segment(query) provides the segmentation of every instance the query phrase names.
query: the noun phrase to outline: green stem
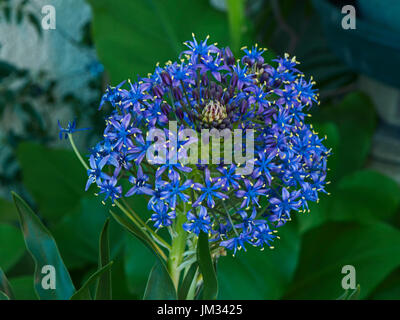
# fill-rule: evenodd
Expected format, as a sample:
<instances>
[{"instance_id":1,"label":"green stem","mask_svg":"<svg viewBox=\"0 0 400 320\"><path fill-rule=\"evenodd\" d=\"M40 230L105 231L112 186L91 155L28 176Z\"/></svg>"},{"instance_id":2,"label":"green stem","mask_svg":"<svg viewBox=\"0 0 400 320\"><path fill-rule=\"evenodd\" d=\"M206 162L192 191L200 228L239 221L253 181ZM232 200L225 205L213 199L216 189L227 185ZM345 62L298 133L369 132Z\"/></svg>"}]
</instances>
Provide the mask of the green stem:
<instances>
[{"instance_id":1,"label":"green stem","mask_svg":"<svg viewBox=\"0 0 400 320\"><path fill-rule=\"evenodd\" d=\"M178 288L179 280L181 271L177 269L181 263L183 259L183 254L185 250L186 243L187 233L182 227L183 223L186 221L185 210L182 212L177 212L177 216L174 229L176 233L175 237L173 237L172 242L171 248L167 263L168 269L176 289Z\"/></svg>"},{"instance_id":2,"label":"green stem","mask_svg":"<svg viewBox=\"0 0 400 320\"><path fill-rule=\"evenodd\" d=\"M72 134L69 133L68 136L70 143L76 155L86 170L89 170L89 167L82 157L77 148L74 142Z\"/></svg>"},{"instance_id":3,"label":"green stem","mask_svg":"<svg viewBox=\"0 0 400 320\"><path fill-rule=\"evenodd\" d=\"M244 4L244 0L227 0L228 16L229 26L230 32L230 36L232 43L232 49L236 55L240 52L239 51L244 24L244 20L245 18L244 14L245 10L244 9L245 5Z\"/></svg>"},{"instance_id":4,"label":"green stem","mask_svg":"<svg viewBox=\"0 0 400 320\"><path fill-rule=\"evenodd\" d=\"M142 221L138 215L137 215L134 211L132 215L124 206L120 204L118 200L114 200L115 205L138 227L143 230L143 227L153 235L151 236L155 236L161 243L165 244L167 248L171 247L162 239ZM68 134L68 137L72 147L76 155L86 170L90 169L89 168L89 167L81 155L74 142L72 134ZM167 259L165 254L157 244L153 242L159 253L165 260Z\"/></svg>"}]
</instances>

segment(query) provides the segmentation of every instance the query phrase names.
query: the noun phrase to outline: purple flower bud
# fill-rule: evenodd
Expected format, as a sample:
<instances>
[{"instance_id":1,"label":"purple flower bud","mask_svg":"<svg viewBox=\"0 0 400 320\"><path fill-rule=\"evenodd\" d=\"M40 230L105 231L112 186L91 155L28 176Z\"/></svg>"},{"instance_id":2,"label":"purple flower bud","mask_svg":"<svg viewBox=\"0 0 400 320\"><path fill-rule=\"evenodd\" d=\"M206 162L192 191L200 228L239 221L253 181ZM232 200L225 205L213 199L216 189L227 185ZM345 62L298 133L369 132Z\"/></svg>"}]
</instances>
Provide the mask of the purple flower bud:
<instances>
[{"instance_id":1,"label":"purple flower bud","mask_svg":"<svg viewBox=\"0 0 400 320\"><path fill-rule=\"evenodd\" d=\"M209 99L210 97L210 93L208 87L204 92L204 97L205 99Z\"/></svg>"},{"instance_id":2,"label":"purple flower bud","mask_svg":"<svg viewBox=\"0 0 400 320\"><path fill-rule=\"evenodd\" d=\"M266 72L265 72L261 75L260 79L260 83L265 83L267 82L269 78L269 74Z\"/></svg>"},{"instance_id":3,"label":"purple flower bud","mask_svg":"<svg viewBox=\"0 0 400 320\"><path fill-rule=\"evenodd\" d=\"M228 47L226 47L224 51L225 53L225 60L227 65L234 65L235 63L235 58L230 48Z\"/></svg>"},{"instance_id":4,"label":"purple flower bud","mask_svg":"<svg viewBox=\"0 0 400 320\"><path fill-rule=\"evenodd\" d=\"M214 87L210 89L210 97L211 99L215 99L216 91L215 87Z\"/></svg>"},{"instance_id":5,"label":"purple flower bud","mask_svg":"<svg viewBox=\"0 0 400 320\"><path fill-rule=\"evenodd\" d=\"M222 74L221 77L221 82L223 85L227 85L227 75L226 74Z\"/></svg>"},{"instance_id":6,"label":"purple flower bud","mask_svg":"<svg viewBox=\"0 0 400 320\"><path fill-rule=\"evenodd\" d=\"M202 80L201 78L202 83L204 86L208 86L209 81L208 78L207 74L205 72L202 76Z\"/></svg>"},{"instance_id":7,"label":"purple flower bud","mask_svg":"<svg viewBox=\"0 0 400 320\"><path fill-rule=\"evenodd\" d=\"M179 119L182 120L184 118L184 114L182 108L178 107L176 110L176 114Z\"/></svg>"},{"instance_id":8,"label":"purple flower bud","mask_svg":"<svg viewBox=\"0 0 400 320\"><path fill-rule=\"evenodd\" d=\"M199 98L199 94L198 89L194 89L193 91L193 95L194 99L198 100Z\"/></svg>"},{"instance_id":9,"label":"purple flower bud","mask_svg":"<svg viewBox=\"0 0 400 320\"><path fill-rule=\"evenodd\" d=\"M188 119L189 117L190 121L194 122L195 120L195 114L194 116L193 112L190 111L188 114Z\"/></svg>"},{"instance_id":10,"label":"purple flower bud","mask_svg":"<svg viewBox=\"0 0 400 320\"><path fill-rule=\"evenodd\" d=\"M230 97L233 97L235 91L235 87L234 86L230 86L232 87L229 87L228 92Z\"/></svg>"},{"instance_id":11,"label":"purple flower bud","mask_svg":"<svg viewBox=\"0 0 400 320\"><path fill-rule=\"evenodd\" d=\"M181 92L180 88L176 87L174 87L172 91L173 91L173 95L176 100L178 101L182 100L183 96L182 91Z\"/></svg>"},{"instance_id":12,"label":"purple flower bud","mask_svg":"<svg viewBox=\"0 0 400 320\"><path fill-rule=\"evenodd\" d=\"M213 80L210 84L210 89L211 89L215 90L216 86L216 84Z\"/></svg>"},{"instance_id":13,"label":"purple flower bud","mask_svg":"<svg viewBox=\"0 0 400 320\"><path fill-rule=\"evenodd\" d=\"M275 80L272 85L274 88L278 88L282 83L282 80L280 79L275 79Z\"/></svg>"},{"instance_id":14,"label":"purple flower bud","mask_svg":"<svg viewBox=\"0 0 400 320\"><path fill-rule=\"evenodd\" d=\"M161 99L163 95L163 91L161 87L159 85L155 85L153 88L153 91L154 95Z\"/></svg>"},{"instance_id":15,"label":"purple flower bud","mask_svg":"<svg viewBox=\"0 0 400 320\"><path fill-rule=\"evenodd\" d=\"M167 115L170 113L171 109L171 107L166 103L162 103L161 105L161 109L164 114Z\"/></svg>"},{"instance_id":16,"label":"purple flower bud","mask_svg":"<svg viewBox=\"0 0 400 320\"><path fill-rule=\"evenodd\" d=\"M247 110L248 108L248 104L247 100L243 99L240 106L240 111L243 115Z\"/></svg>"},{"instance_id":17,"label":"purple flower bud","mask_svg":"<svg viewBox=\"0 0 400 320\"><path fill-rule=\"evenodd\" d=\"M222 86L218 85L217 87L215 96L216 100L221 100L221 98L223 94L223 90Z\"/></svg>"},{"instance_id":18,"label":"purple flower bud","mask_svg":"<svg viewBox=\"0 0 400 320\"><path fill-rule=\"evenodd\" d=\"M161 78L163 83L168 86L171 86L172 82L172 80L170 74L166 71L162 71L161 74Z\"/></svg>"},{"instance_id":19,"label":"purple flower bud","mask_svg":"<svg viewBox=\"0 0 400 320\"><path fill-rule=\"evenodd\" d=\"M235 73L234 73L231 79L231 87L236 87L238 82L238 75Z\"/></svg>"},{"instance_id":20,"label":"purple flower bud","mask_svg":"<svg viewBox=\"0 0 400 320\"><path fill-rule=\"evenodd\" d=\"M251 60L250 58L246 56L244 57L243 57L242 61L245 65L246 64L251 67L253 64L252 58Z\"/></svg>"}]
</instances>

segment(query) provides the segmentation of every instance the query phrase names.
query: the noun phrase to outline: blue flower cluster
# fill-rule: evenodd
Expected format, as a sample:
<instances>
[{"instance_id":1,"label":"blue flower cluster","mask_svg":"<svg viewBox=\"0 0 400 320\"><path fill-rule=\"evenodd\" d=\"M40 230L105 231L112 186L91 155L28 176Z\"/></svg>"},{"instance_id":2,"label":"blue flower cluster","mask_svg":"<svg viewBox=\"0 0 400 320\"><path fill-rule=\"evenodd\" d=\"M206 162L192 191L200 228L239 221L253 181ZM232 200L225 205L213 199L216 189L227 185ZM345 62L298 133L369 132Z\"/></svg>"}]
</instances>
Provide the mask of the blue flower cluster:
<instances>
[{"instance_id":1,"label":"blue flower cluster","mask_svg":"<svg viewBox=\"0 0 400 320\"><path fill-rule=\"evenodd\" d=\"M211 243L235 251L250 244L261 248L265 246L271 247L276 234L276 229L290 219L293 212L303 212L307 210L309 201L316 202L320 192L325 193L327 158L330 152L322 143L323 141L305 120L312 105L318 102L318 95L312 79L308 79L297 69L298 61L286 55L267 64L262 56L265 50L255 46L250 49L244 48L244 56L238 61L228 47L221 49L205 40L198 42L193 35L193 40L185 42L187 50L183 51L178 62L169 62L163 66L157 65L153 73L134 82L124 82L115 87L108 87L101 101L100 108L107 102L112 106L112 112L106 119L106 125L102 140L92 149L86 189L93 183L97 184L105 198L113 200L140 194L148 200L148 209L153 212L150 218L155 228L168 227L175 228L178 215L185 215L187 220L182 228L194 236L202 231L208 233ZM166 134L165 146L171 146L172 139L181 134L186 127L199 132L204 129L253 129L255 133L254 140L254 169L250 175L239 175L236 169L244 164L226 163L222 160L220 164L187 164L188 146L196 139L192 138L179 139L176 149L169 147L164 163L148 161L146 155L153 143L147 136L151 128L158 128ZM178 121L178 133L170 131L169 121Z\"/></svg>"}]
</instances>

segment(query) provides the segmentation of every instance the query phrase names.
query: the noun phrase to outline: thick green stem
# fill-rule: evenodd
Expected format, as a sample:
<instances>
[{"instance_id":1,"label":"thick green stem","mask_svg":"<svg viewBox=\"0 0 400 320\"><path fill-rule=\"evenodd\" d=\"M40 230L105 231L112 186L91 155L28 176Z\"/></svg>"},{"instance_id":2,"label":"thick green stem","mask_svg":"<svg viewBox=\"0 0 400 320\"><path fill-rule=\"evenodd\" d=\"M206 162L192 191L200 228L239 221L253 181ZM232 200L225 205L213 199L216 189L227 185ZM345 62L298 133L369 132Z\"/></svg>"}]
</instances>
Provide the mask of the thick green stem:
<instances>
[{"instance_id":1,"label":"thick green stem","mask_svg":"<svg viewBox=\"0 0 400 320\"><path fill-rule=\"evenodd\" d=\"M181 270L177 269L182 262L186 244L187 233L182 227L183 223L187 220L184 212L177 212L177 217L175 223L175 227L174 229L176 233L173 238L171 248L169 255L167 264L168 266L168 270L170 274L174 284L177 289L178 287L180 275Z\"/></svg>"}]
</instances>

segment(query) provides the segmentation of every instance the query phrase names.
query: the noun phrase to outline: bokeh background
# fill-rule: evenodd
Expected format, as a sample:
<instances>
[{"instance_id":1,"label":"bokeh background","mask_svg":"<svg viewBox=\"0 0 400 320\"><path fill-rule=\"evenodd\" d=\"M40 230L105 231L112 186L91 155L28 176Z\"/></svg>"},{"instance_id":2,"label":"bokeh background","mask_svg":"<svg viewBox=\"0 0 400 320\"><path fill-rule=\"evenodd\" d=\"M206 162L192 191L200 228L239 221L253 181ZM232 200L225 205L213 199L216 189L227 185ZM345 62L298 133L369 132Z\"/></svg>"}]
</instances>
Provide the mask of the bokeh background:
<instances>
[{"instance_id":1,"label":"bokeh background","mask_svg":"<svg viewBox=\"0 0 400 320\"><path fill-rule=\"evenodd\" d=\"M27 199L54 237L75 284L78 288L97 267L99 234L109 211L90 192L84 193L85 173L66 142L58 139L57 119L65 124L76 117L79 127L91 127L75 137L83 154L100 138L106 112L97 110L105 86L152 72L156 63L175 60L193 31L199 39L208 35L221 45L229 45L237 55L242 46L256 43L269 49L268 57L290 53L301 62L300 69L308 76L313 76L320 91L321 105L312 110L314 126L319 133L328 137L327 144L334 150L329 162L329 196L322 196L320 203L311 207L311 212L299 215L282 228L274 250L239 252L236 257L226 256L218 261L219 299L337 299L343 292L341 285L343 265L354 265L356 272L356 281L360 286L360 299L400 299L400 121L400 3L396 0L303 0L73 0L0 0L0 266L7 276L18 299L36 299L33 287L34 264L25 247L10 193L13 189ZM141 299L149 271L154 263L153 257L144 246L111 221L111 238L113 294L115 299ZM356 6L356 30L343 30L341 8L348 4ZM41 8L49 3L56 8L56 30L43 30ZM147 206L137 197L131 203L145 216Z\"/></svg>"}]
</instances>

